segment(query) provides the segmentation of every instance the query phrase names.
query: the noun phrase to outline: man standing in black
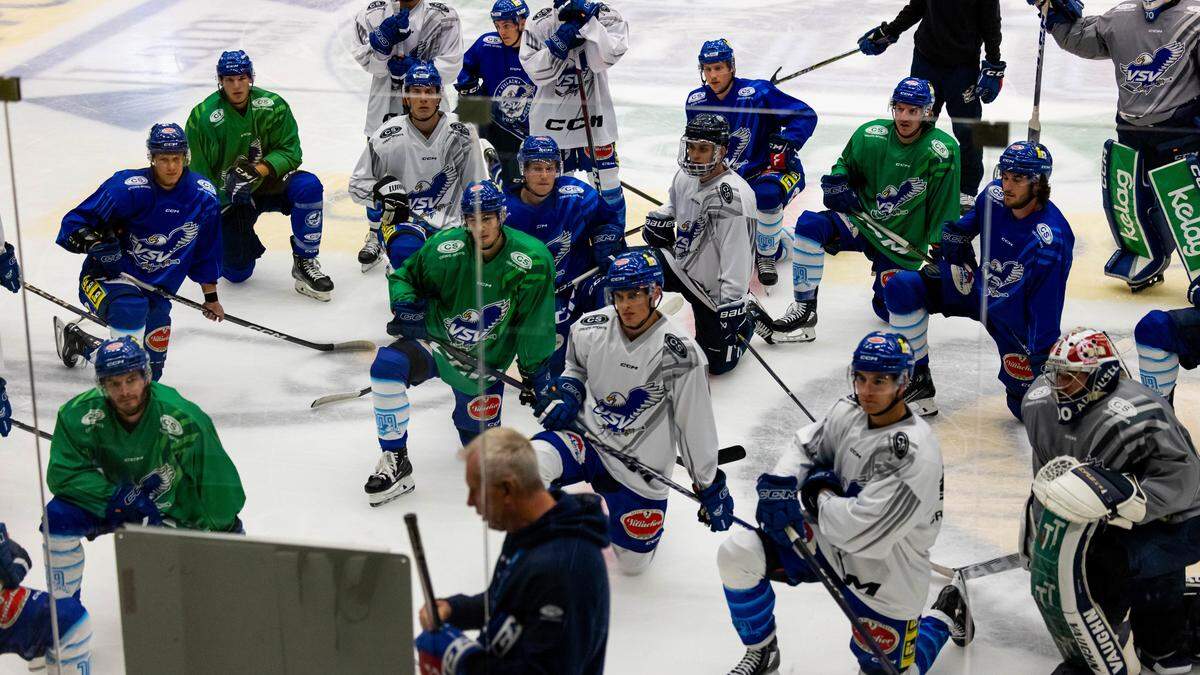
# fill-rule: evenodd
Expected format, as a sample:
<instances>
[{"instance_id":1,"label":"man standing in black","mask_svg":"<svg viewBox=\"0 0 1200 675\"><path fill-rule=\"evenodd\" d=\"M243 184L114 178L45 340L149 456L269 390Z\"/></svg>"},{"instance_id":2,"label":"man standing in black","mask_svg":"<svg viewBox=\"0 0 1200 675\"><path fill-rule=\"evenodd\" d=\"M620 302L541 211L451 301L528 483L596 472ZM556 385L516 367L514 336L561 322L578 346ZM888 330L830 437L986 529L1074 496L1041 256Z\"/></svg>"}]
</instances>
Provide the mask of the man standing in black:
<instances>
[{"instance_id":1,"label":"man standing in black","mask_svg":"<svg viewBox=\"0 0 1200 675\"><path fill-rule=\"evenodd\" d=\"M983 174L982 149L974 143L972 123L982 118L982 103L991 103L1001 91L1006 63L1000 59L1001 27L999 0L910 0L893 21L872 29L859 39L859 49L866 55L879 55L906 30L920 22L916 32L911 75L931 81L935 94L934 116L939 115L944 104L952 119L953 132L960 145L961 157L960 202L964 212L972 208ZM986 57L976 66L982 45Z\"/></svg>"}]
</instances>

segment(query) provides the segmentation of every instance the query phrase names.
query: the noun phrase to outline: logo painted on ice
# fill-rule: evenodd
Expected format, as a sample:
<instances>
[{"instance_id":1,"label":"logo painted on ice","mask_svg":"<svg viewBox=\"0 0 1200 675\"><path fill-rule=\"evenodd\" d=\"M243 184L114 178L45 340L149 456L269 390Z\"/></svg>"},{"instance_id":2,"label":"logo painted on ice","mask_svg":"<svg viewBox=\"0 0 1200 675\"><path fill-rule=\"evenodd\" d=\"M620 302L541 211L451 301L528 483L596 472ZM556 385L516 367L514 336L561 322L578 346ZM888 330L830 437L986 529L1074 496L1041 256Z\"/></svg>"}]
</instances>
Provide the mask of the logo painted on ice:
<instances>
[{"instance_id":1,"label":"logo painted on ice","mask_svg":"<svg viewBox=\"0 0 1200 675\"><path fill-rule=\"evenodd\" d=\"M200 228L197 223L189 221L167 233L155 233L143 238L130 235L128 253L138 267L148 272L155 272L165 268L180 264L181 260L175 257L177 253L191 244L197 236Z\"/></svg>"},{"instance_id":2,"label":"logo painted on ice","mask_svg":"<svg viewBox=\"0 0 1200 675\"><path fill-rule=\"evenodd\" d=\"M899 633L893 628L866 616L860 618L866 626L871 636L885 653L892 653L900 643ZM870 651L859 632L855 628L853 637L855 644L864 651Z\"/></svg>"},{"instance_id":3,"label":"logo painted on ice","mask_svg":"<svg viewBox=\"0 0 1200 675\"><path fill-rule=\"evenodd\" d=\"M510 123L522 123L527 122L536 90L534 85L518 77L508 77L497 86L493 95L494 106L500 113L501 118Z\"/></svg>"},{"instance_id":4,"label":"logo painted on ice","mask_svg":"<svg viewBox=\"0 0 1200 675\"><path fill-rule=\"evenodd\" d=\"M452 240L441 243L437 246L437 250L441 253L446 254L451 254L459 251L463 249L465 245L464 241L456 240Z\"/></svg>"},{"instance_id":5,"label":"logo painted on ice","mask_svg":"<svg viewBox=\"0 0 1200 675\"><path fill-rule=\"evenodd\" d=\"M150 332L146 337L146 345L148 349L158 352L165 352L168 347L170 338L171 330L170 326L162 326Z\"/></svg>"},{"instance_id":6,"label":"logo painted on ice","mask_svg":"<svg viewBox=\"0 0 1200 675\"><path fill-rule=\"evenodd\" d=\"M1000 298L1009 297L1012 285L1016 284L1023 278L1024 268L1020 262L1014 260L1004 261L993 259L985 266L987 285L987 297Z\"/></svg>"},{"instance_id":7,"label":"logo painted on ice","mask_svg":"<svg viewBox=\"0 0 1200 675\"><path fill-rule=\"evenodd\" d=\"M499 415L501 407L501 396L493 394L486 394L475 398L467 405L467 412L472 419L480 421L489 421L496 418Z\"/></svg>"},{"instance_id":8,"label":"logo painted on ice","mask_svg":"<svg viewBox=\"0 0 1200 675\"><path fill-rule=\"evenodd\" d=\"M1175 77L1164 77L1167 71L1177 64L1185 53L1185 47L1181 41L1173 41L1151 52L1142 52L1130 62L1120 65L1126 79L1119 85L1128 91L1137 94L1145 93L1173 81Z\"/></svg>"},{"instance_id":9,"label":"logo painted on ice","mask_svg":"<svg viewBox=\"0 0 1200 675\"><path fill-rule=\"evenodd\" d=\"M898 186L888 186L876 195L876 207L871 210L871 215L877 219L886 219L905 215L910 212L901 208L923 193L927 187L926 181L916 177L907 179Z\"/></svg>"},{"instance_id":10,"label":"logo painted on ice","mask_svg":"<svg viewBox=\"0 0 1200 675\"><path fill-rule=\"evenodd\" d=\"M1026 355L1013 353L1003 355L1002 361L1004 371L1012 377L1022 381L1033 381L1034 375L1030 360Z\"/></svg>"},{"instance_id":11,"label":"logo painted on ice","mask_svg":"<svg viewBox=\"0 0 1200 675\"><path fill-rule=\"evenodd\" d=\"M626 534L635 539L643 541L653 540L661 536L664 520L664 512L659 509L641 509L624 514L620 519Z\"/></svg>"},{"instance_id":12,"label":"logo painted on ice","mask_svg":"<svg viewBox=\"0 0 1200 675\"><path fill-rule=\"evenodd\" d=\"M481 311L471 308L457 315L443 320L449 338L459 346L470 347L488 339L498 325L503 321L510 307L510 300L504 299L484 306Z\"/></svg>"},{"instance_id":13,"label":"logo painted on ice","mask_svg":"<svg viewBox=\"0 0 1200 675\"><path fill-rule=\"evenodd\" d=\"M148 185L148 179L144 176L131 176L124 181L125 185L133 187L144 186Z\"/></svg>"},{"instance_id":14,"label":"logo painted on ice","mask_svg":"<svg viewBox=\"0 0 1200 675\"><path fill-rule=\"evenodd\" d=\"M660 383L653 382L632 389L627 393L613 392L601 399L593 409L593 413L605 428L614 432L625 432L632 431L631 425L645 412L652 408L665 398L666 390Z\"/></svg>"}]
</instances>

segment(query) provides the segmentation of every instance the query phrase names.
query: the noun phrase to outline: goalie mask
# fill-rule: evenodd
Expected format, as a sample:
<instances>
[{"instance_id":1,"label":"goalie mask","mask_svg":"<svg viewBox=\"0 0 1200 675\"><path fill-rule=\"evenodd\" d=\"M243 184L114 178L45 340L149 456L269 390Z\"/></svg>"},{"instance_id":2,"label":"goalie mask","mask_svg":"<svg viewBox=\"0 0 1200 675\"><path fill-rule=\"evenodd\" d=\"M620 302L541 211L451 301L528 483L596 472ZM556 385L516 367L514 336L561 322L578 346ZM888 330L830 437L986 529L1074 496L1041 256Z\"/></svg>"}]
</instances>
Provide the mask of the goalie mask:
<instances>
[{"instance_id":1,"label":"goalie mask","mask_svg":"<svg viewBox=\"0 0 1200 675\"><path fill-rule=\"evenodd\" d=\"M722 116L710 113L702 113L697 115L688 122L680 142L677 162L681 169L689 175L699 177L709 173L725 160L730 133L728 121ZM693 159L689 151L690 147L694 152L703 147L712 148L707 160Z\"/></svg>"},{"instance_id":2,"label":"goalie mask","mask_svg":"<svg viewBox=\"0 0 1200 675\"><path fill-rule=\"evenodd\" d=\"M1063 424L1070 423L1093 403L1102 399L1118 386L1122 366L1115 347L1107 334L1101 331L1078 327L1064 335L1051 348L1045 367L1058 408L1058 421Z\"/></svg>"}]
</instances>

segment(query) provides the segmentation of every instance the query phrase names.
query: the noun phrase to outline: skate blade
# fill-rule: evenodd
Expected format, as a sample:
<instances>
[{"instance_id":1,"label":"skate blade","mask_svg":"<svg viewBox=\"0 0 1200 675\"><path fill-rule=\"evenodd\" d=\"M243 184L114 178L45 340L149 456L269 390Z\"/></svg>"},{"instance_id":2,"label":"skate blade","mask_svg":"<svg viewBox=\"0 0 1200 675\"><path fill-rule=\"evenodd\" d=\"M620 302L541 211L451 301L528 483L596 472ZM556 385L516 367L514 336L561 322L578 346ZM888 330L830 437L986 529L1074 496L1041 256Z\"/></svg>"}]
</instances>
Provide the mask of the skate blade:
<instances>
[{"instance_id":1,"label":"skate blade","mask_svg":"<svg viewBox=\"0 0 1200 675\"><path fill-rule=\"evenodd\" d=\"M332 291L328 292L320 292L311 288L302 282L296 280L294 286L295 290L302 295L315 299L322 302L327 302L331 301Z\"/></svg>"},{"instance_id":2,"label":"skate blade","mask_svg":"<svg viewBox=\"0 0 1200 675\"><path fill-rule=\"evenodd\" d=\"M369 263L362 263L360 260L361 272L366 273L377 266L381 263L383 259L382 255L375 257L375 260Z\"/></svg>"},{"instance_id":3,"label":"skate blade","mask_svg":"<svg viewBox=\"0 0 1200 675\"><path fill-rule=\"evenodd\" d=\"M937 415L939 411L936 402L933 398L927 398L925 399L919 399L908 403L908 405L913 412L923 417L933 416Z\"/></svg>"},{"instance_id":4,"label":"skate blade","mask_svg":"<svg viewBox=\"0 0 1200 675\"><path fill-rule=\"evenodd\" d=\"M814 341L816 336L814 327L795 330L797 331L787 332L774 331L772 335L773 342L778 343L804 343Z\"/></svg>"},{"instance_id":5,"label":"skate blade","mask_svg":"<svg viewBox=\"0 0 1200 675\"><path fill-rule=\"evenodd\" d=\"M406 476L398 481L391 489L383 492L367 495L371 507L378 507L411 492L415 489L415 480L410 476Z\"/></svg>"}]
</instances>

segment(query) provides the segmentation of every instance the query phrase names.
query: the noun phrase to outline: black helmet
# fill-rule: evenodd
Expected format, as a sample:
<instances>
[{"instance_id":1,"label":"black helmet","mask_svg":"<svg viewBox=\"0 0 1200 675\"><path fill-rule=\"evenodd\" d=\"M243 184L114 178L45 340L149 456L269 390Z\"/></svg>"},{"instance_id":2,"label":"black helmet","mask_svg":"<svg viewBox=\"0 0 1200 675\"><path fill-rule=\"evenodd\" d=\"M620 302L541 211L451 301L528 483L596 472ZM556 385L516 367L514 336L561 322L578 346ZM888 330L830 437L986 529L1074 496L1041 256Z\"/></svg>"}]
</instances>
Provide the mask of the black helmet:
<instances>
[{"instance_id":1,"label":"black helmet","mask_svg":"<svg viewBox=\"0 0 1200 675\"><path fill-rule=\"evenodd\" d=\"M685 173L694 176L704 176L715 168L725 157L730 136L729 123L723 116L711 113L701 113L692 118L687 124L679 148L677 163ZM689 159L687 149L691 143L710 143L714 148L712 159L707 162L694 162Z\"/></svg>"}]
</instances>

